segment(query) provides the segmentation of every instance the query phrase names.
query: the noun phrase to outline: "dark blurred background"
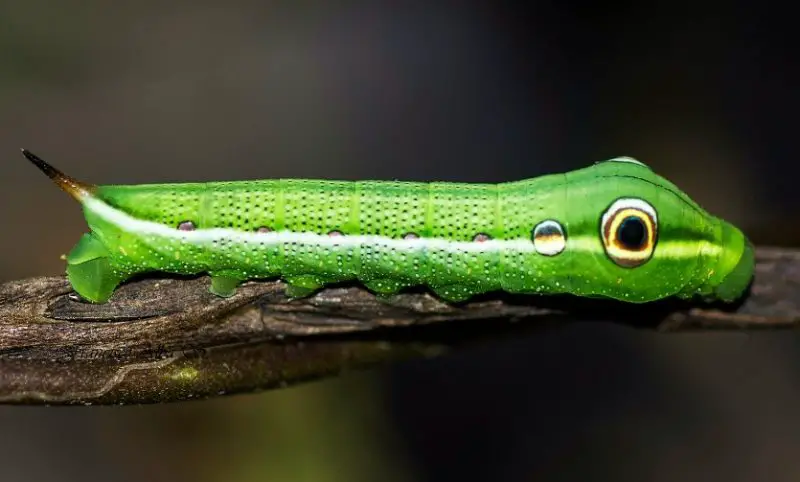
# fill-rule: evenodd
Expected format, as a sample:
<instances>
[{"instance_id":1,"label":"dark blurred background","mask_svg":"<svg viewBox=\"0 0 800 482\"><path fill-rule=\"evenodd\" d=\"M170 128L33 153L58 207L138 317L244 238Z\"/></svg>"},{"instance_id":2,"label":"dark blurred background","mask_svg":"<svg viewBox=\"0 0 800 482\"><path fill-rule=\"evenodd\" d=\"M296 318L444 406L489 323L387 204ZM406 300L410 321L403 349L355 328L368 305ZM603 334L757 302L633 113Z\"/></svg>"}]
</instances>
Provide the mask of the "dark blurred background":
<instances>
[{"instance_id":1,"label":"dark blurred background","mask_svg":"<svg viewBox=\"0 0 800 482\"><path fill-rule=\"evenodd\" d=\"M45 0L0 1L0 201L4 228L0 246L0 276L3 280L62 273L65 254L85 229L79 208L23 160L17 149L24 146L76 177L98 183L227 180L285 177L475 181L505 181L572 169L618 155L635 156L678 184L705 208L741 226L758 244L800 245L797 117L800 105L795 16L767 2L520 3L508 2L350 2L341 7L322 1L191 0L122 2ZM284 390L166 406L65 408L0 407L0 481L233 481L467 481L576 480L621 481L800 481L800 339L792 333L662 335L613 325L586 323L518 339L496 341L441 359L402 364Z\"/></svg>"}]
</instances>

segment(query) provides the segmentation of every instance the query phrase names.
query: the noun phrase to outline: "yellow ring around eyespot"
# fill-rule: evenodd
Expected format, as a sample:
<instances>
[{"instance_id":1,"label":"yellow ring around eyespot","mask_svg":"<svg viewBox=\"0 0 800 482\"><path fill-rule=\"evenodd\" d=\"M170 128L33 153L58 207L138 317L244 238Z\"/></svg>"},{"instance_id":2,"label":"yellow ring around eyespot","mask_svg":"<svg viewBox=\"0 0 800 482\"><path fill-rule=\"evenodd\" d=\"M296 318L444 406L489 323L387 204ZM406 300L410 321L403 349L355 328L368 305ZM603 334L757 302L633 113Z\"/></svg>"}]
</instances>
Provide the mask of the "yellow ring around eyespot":
<instances>
[{"instance_id":1,"label":"yellow ring around eyespot","mask_svg":"<svg viewBox=\"0 0 800 482\"><path fill-rule=\"evenodd\" d=\"M654 249L657 231L657 228L650 214L640 209L634 208L622 208L612 214L603 227L603 240L606 252L617 264L628 267L633 267L642 264L652 256ZM622 245L617 238L617 232L622 222L629 217L635 217L644 223L646 234L646 241L640 249L632 250Z\"/></svg>"}]
</instances>

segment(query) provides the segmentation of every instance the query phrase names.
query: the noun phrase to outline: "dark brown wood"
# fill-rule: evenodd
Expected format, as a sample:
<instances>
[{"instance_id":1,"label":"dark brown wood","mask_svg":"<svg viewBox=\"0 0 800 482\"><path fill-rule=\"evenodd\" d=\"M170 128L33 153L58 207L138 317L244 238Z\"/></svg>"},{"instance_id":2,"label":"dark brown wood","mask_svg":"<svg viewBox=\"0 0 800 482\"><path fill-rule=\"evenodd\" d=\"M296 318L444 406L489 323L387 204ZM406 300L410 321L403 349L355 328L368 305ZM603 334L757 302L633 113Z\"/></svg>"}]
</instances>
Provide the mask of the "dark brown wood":
<instances>
[{"instance_id":1,"label":"dark brown wood","mask_svg":"<svg viewBox=\"0 0 800 482\"><path fill-rule=\"evenodd\" d=\"M750 296L736 307L699 306L675 302L634 305L569 297L484 297L465 304L449 305L424 292L406 293L383 301L357 286L329 288L305 300L287 300L281 282L252 282L244 284L233 297L224 299L208 293L209 279L144 279L123 285L108 304L95 305L77 301L64 277L37 278L0 284L0 403L91 404L152 403L198 398L284 386L301 381L336 374L344 370L400 359L435 356L461 345L479 342L495 336L529 336L531 330L575 321L610 322L663 331L795 328L800 322L800 250L762 248L757 251L757 274Z\"/></svg>"}]
</instances>

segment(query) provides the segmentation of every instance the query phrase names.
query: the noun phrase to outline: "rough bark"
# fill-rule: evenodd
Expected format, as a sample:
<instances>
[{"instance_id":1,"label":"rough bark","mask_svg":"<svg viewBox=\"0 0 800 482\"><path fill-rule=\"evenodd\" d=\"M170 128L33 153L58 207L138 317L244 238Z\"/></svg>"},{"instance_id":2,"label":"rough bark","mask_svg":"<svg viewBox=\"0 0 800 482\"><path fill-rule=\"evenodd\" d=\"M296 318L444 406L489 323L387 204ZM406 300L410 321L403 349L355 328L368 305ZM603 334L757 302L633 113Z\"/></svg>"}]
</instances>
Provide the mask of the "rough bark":
<instances>
[{"instance_id":1,"label":"rough bark","mask_svg":"<svg viewBox=\"0 0 800 482\"><path fill-rule=\"evenodd\" d=\"M281 282L253 282L244 284L233 298L222 299L208 293L208 279L144 279L123 285L108 304L94 305L77 301L64 277L37 278L0 284L0 403L51 404L112 404L165 402L285 386L299 381L337 374L343 370L405 358L436 356L452 348L498 336L524 336L533 329L577 321L610 322L663 331L793 328L800 323L800 251L765 247L757 251L757 273L750 295L736 307L700 306L672 301L643 305L631 305L570 297L534 297L488 296L460 305L449 305L422 291L404 294L384 301L355 286L329 288L306 300L286 300Z\"/></svg>"}]
</instances>

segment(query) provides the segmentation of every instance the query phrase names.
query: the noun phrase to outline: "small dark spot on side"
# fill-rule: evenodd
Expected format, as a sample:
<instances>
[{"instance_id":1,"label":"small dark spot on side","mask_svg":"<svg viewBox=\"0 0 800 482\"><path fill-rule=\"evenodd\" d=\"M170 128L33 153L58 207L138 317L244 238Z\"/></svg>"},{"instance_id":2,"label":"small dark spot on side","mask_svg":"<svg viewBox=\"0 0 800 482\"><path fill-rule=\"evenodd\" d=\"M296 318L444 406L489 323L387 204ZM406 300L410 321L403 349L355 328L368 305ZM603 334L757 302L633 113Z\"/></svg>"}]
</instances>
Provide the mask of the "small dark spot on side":
<instances>
[{"instance_id":1,"label":"small dark spot on side","mask_svg":"<svg viewBox=\"0 0 800 482\"><path fill-rule=\"evenodd\" d=\"M196 229L196 228L195 224L191 221L187 220L188 221L183 221L178 224L178 230L185 231L192 231Z\"/></svg>"},{"instance_id":2,"label":"small dark spot on side","mask_svg":"<svg viewBox=\"0 0 800 482\"><path fill-rule=\"evenodd\" d=\"M484 233L479 233L474 236L473 241L474 242L485 242L490 240L491 238L488 234Z\"/></svg>"}]
</instances>

